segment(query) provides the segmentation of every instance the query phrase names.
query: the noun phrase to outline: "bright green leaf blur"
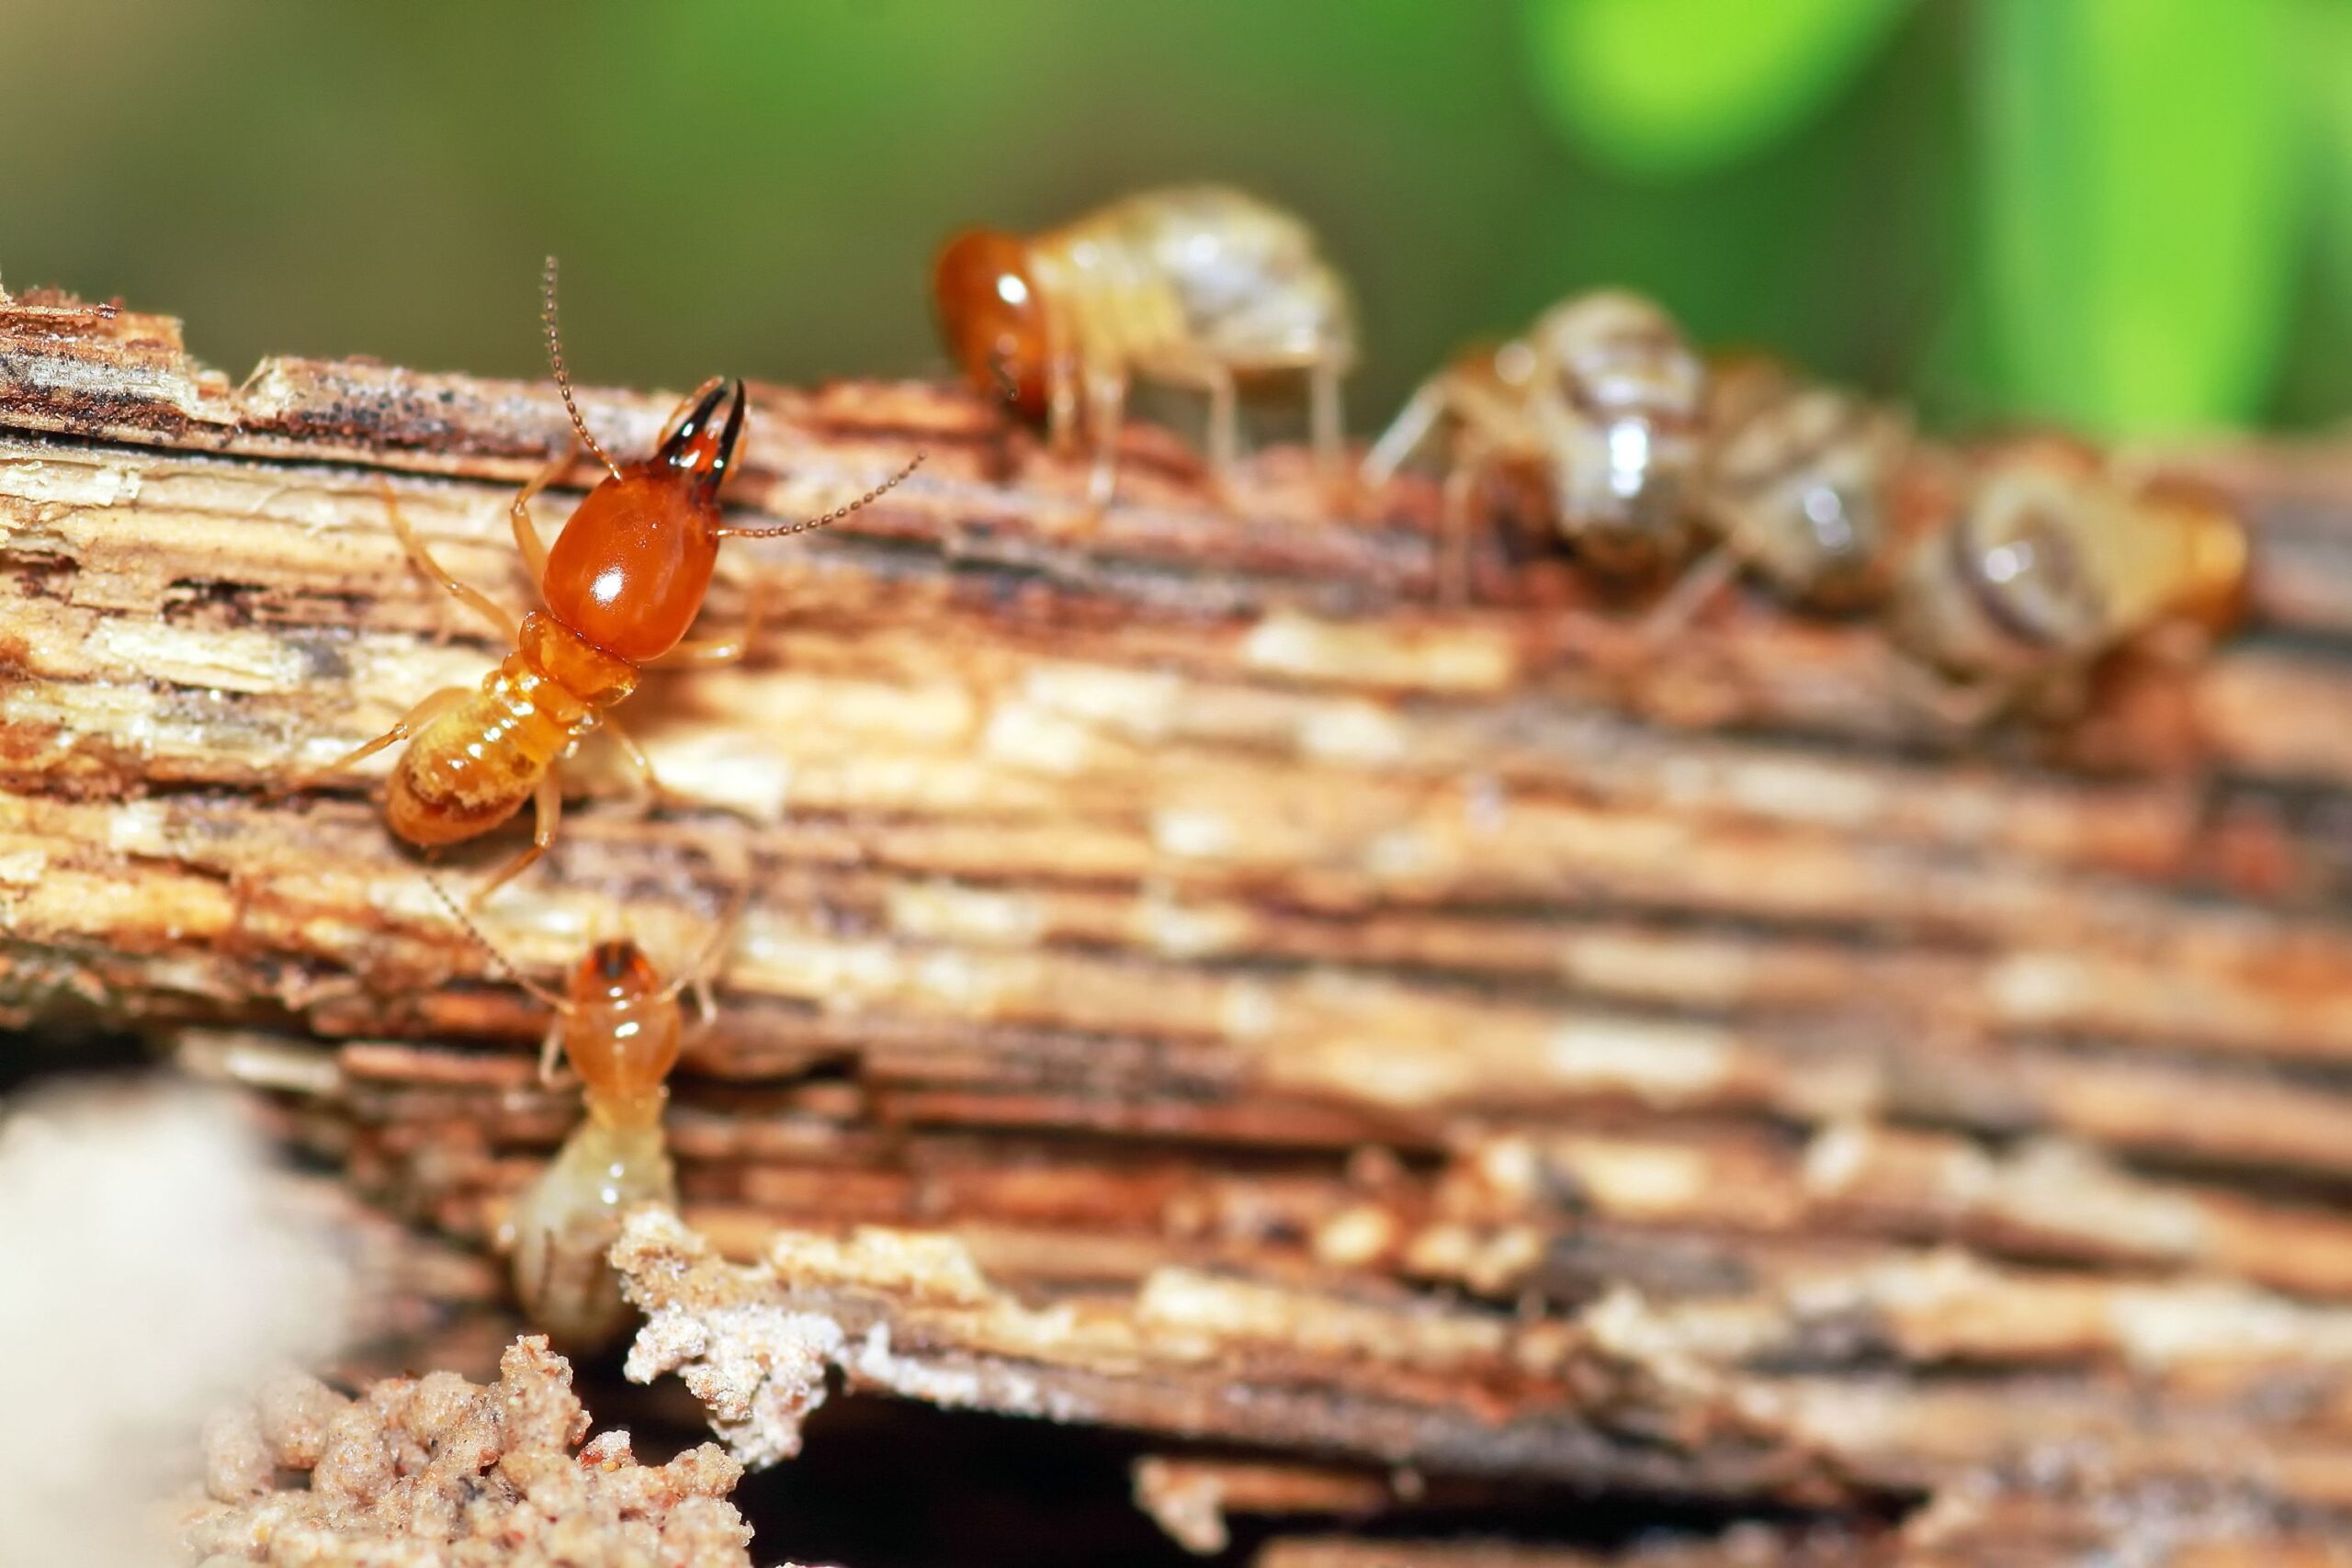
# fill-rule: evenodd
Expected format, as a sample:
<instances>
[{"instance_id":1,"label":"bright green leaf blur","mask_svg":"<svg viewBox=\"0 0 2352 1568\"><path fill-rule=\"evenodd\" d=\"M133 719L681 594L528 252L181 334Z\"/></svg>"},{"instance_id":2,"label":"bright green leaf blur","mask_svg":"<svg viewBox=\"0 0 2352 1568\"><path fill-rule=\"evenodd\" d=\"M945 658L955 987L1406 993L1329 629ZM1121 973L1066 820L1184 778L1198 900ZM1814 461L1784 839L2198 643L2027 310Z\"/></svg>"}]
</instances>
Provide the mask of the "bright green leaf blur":
<instances>
[{"instance_id":1,"label":"bright green leaf blur","mask_svg":"<svg viewBox=\"0 0 2352 1568\"><path fill-rule=\"evenodd\" d=\"M1980 261L1996 377L2008 407L2111 433L2153 434L2247 420L2262 408L2279 355L2300 249L2301 114L2287 61L2286 0L1987 0L1980 8Z\"/></svg>"},{"instance_id":2,"label":"bright green leaf blur","mask_svg":"<svg viewBox=\"0 0 2352 1568\"><path fill-rule=\"evenodd\" d=\"M185 316L193 350L234 378L266 353L352 354L485 374L537 375L539 259L561 252L574 369L588 380L684 388L718 370L778 380L946 373L923 287L933 245L964 222L1039 226L1154 183L1216 177L1261 192L1312 222L1360 299L1366 357L1347 389L1353 427L1371 432L1464 338L1511 332L1570 291L1617 283L1653 293L1705 344L1765 347L1958 429L2040 409L2109 431L2238 416L2270 423L2335 423L2352 403L2352 34L2350 0L628 0L391 10L264 0L0 0L0 276ZM2292 104L2314 96L2341 150L2327 185L2294 188ZM2328 193L2335 267L2311 265L2296 209L2315 189ZM2095 115L2088 74L2138 84L2132 115ZM2144 9L2166 30L2160 50L2109 37ZM2266 45L2280 11L2316 26L2288 50Z\"/></svg>"},{"instance_id":3,"label":"bright green leaf blur","mask_svg":"<svg viewBox=\"0 0 2352 1568\"><path fill-rule=\"evenodd\" d=\"M1526 12L1540 103L1580 145L1614 168L1638 175L1677 175L1741 156L1782 134L1849 80L1908 7L1911 0L1529 0Z\"/></svg>"},{"instance_id":4,"label":"bright green leaf blur","mask_svg":"<svg viewBox=\"0 0 2352 1568\"><path fill-rule=\"evenodd\" d=\"M2317 217L2319 250L2333 301L2344 314L2352 314L2352 0L2301 0L2291 14L2294 60L2312 129L2313 199Z\"/></svg>"}]
</instances>

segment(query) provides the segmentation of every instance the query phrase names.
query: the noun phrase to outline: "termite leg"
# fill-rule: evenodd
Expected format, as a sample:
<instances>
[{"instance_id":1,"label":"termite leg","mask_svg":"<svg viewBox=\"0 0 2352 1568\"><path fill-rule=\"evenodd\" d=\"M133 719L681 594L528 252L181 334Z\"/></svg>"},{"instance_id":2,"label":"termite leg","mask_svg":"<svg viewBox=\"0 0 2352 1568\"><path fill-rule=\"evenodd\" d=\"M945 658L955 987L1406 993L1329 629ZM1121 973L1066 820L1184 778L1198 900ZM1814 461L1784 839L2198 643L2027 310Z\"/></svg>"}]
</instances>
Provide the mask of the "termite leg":
<instances>
[{"instance_id":1,"label":"termite leg","mask_svg":"<svg viewBox=\"0 0 2352 1568\"><path fill-rule=\"evenodd\" d=\"M1308 371L1309 437L1317 468L1327 483L1336 482L1344 477L1344 413L1340 385L1340 367L1326 359L1311 366Z\"/></svg>"},{"instance_id":2,"label":"termite leg","mask_svg":"<svg viewBox=\"0 0 2352 1568\"><path fill-rule=\"evenodd\" d=\"M763 623L769 579L765 572L754 576L746 595L745 620L732 637L683 640L649 664L648 668L709 667L739 663L746 657Z\"/></svg>"},{"instance_id":3,"label":"termite leg","mask_svg":"<svg viewBox=\"0 0 2352 1568\"><path fill-rule=\"evenodd\" d=\"M308 787L316 780L343 770L408 738L471 694L469 687L447 687L437 690L420 701L383 733L322 766L302 770L272 795L281 795Z\"/></svg>"},{"instance_id":4,"label":"termite leg","mask_svg":"<svg viewBox=\"0 0 2352 1568\"><path fill-rule=\"evenodd\" d=\"M1209 399L1205 424L1206 457L1213 479L1221 488L1229 484L1238 461L1238 419L1237 383L1230 368L1211 359L1187 359L1156 367L1153 374L1170 381L1200 389Z\"/></svg>"},{"instance_id":5,"label":"termite leg","mask_svg":"<svg viewBox=\"0 0 2352 1568\"><path fill-rule=\"evenodd\" d=\"M1370 449L1359 472L1364 485L1375 488L1385 485L1410 455L1421 445L1448 410L1450 396L1446 380L1442 377L1424 383Z\"/></svg>"},{"instance_id":6,"label":"termite leg","mask_svg":"<svg viewBox=\"0 0 2352 1568\"><path fill-rule=\"evenodd\" d=\"M1470 463L1459 463L1449 471L1442 489L1439 579L1439 603L1446 608L1461 608L1470 599L1472 503L1482 475L1479 466Z\"/></svg>"},{"instance_id":7,"label":"termite leg","mask_svg":"<svg viewBox=\"0 0 2352 1568\"><path fill-rule=\"evenodd\" d=\"M1115 494L1120 430L1123 425L1127 386L1125 374L1091 369L1085 377L1086 435L1092 456L1088 489L1089 505L1097 513L1107 507Z\"/></svg>"},{"instance_id":8,"label":"termite leg","mask_svg":"<svg viewBox=\"0 0 2352 1568\"><path fill-rule=\"evenodd\" d=\"M560 1013L550 1020L543 1040L538 1064L538 1080L543 1088L556 1088L559 1081L558 1065L560 1059L564 1022Z\"/></svg>"},{"instance_id":9,"label":"termite leg","mask_svg":"<svg viewBox=\"0 0 2352 1568\"><path fill-rule=\"evenodd\" d=\"M1655 649L1679 634L1710 604L1732 584L1740 570L1740 558L1728 542L1722 542L1693 564L1645 615L1638 628L1638 641L1646 648Z\"/></svg>"},{"instance_id":10,"label":"termite leg","mask_svg":"<svg viewBox=\"0 0 2352 1568\"><path fill-rule=\"evenodd\" d=\"M741 922L749 889L748 875L739 883L729 907L687 970L686 984L695 996L700 1027L707 1029L716 1021L718 1010L713 990L713 979L723 964Z\"/></svg>"},{"instance_id":11,"label":"termite leg","mask_svg":"<svg viewBox=\"0 0 2352 1568\"><path fill-rule=\"evenodd\" d=\"M555 837L562 808L560 786L552 770L541 778L534 792L536 816L533 843L481 885L467 900L469 908L478 909L492 892L524 872L543 856Z\"/></svg>"},{"instance_id":12,"label":"termite leg","mask_svg":"<svg viewBox=\"0 0 2352 1568\"><path fill-rule=\"evenodd\" d=\"M413 565L424 576L487 620L510 646L519 638L519 628L513 615L481 591L459 580L440 566L407 522L400 509L389 480L381 481L382 495L390 523Z\"/></svg>"},{"instance_id":13,"label":"termite leg","mask_svg":"<svg viewBox=\"0 0 2352 1568\"><path fill-rule=\"evenodd\" d=\"M529 509L535 496L571 468L577 457L576 446L553 459L519 490L509 508L514 538L535 584L544 582L548 549L538 533Z\"/></svg>"},{"instance_id":14,"label":"termite leg","mask_svg":"<svg viewBox=\"0 0 2352 1568\"><path fill-rule=\"evenodd\" d=\"M1229 484L1238 462L1238 416L1236 383L1232 372L1224 366L1212 364L1202 367L1201 378L1209 396L1206 426L1207 453L1211 472L1220 485Z\"/></svg>"},{"instance_id":15,"label":"termite leg","mask_svg":"<svg viewBox=\"0 0 2352 1568\"><path fill-rule=\"evenodd\" d=\"M1949 687L1934 692L1929 704L1939 718L1964 731L1983 728L2016 700L2016 690L1999 683L1990 682L1976 686Z\"/></svg>"},{"instance_id":16,"label":"termite leg","mask_svg":"<svg viewBox=\"0 0 2352 1568\"><path fill-rule=\"evenodd\" d=\"M739 844L732 846L729 857L734 863L734 889L728 905L697 952L673 984L673 990L682 987L694 991L701 1028L707 1028L716 1020L717 1009L711 982L723 964L743 915L751 886L749 863Z\"/></svg>"},{"instance_id":17,"label":"termite leg","mask_svg":"<svg viewBox=\"0 0 2352 1568\"><path fill-rule=\"evenodd\" d=\"M1056 356L1048 365L1047 428L1048 445L1057 453L1068 453L1077 434L1079 409L1079 391L1076 373L1062 356Z\"/></svg>"},{"instance_id":18,"label":"termite leg","mask_svg":"<svg viewBox=\"0 0 2352 1568\"><path fill-rule=\"evenodd\" d=\"M1971 732L1987 725L2020 695L2020 685L1994 678L1972 682L1956 682L1940 676L1905 659L1897 659L1893 665L1892 682L1899 695L1948 728Z\"/></svg>"},{"instance_id":19,"label":"termite leg","mask_svg":"<svg viewBox=\"0 0 2352 1568\"><path fill-rule=\"evenodd\" d=\"M648 811L654 809L672 797L662 784L650 757L631 734L616 720L606 717L601 727L621 750L637 776L644 795L643 805Z\"/></svg>"}]
</instances>

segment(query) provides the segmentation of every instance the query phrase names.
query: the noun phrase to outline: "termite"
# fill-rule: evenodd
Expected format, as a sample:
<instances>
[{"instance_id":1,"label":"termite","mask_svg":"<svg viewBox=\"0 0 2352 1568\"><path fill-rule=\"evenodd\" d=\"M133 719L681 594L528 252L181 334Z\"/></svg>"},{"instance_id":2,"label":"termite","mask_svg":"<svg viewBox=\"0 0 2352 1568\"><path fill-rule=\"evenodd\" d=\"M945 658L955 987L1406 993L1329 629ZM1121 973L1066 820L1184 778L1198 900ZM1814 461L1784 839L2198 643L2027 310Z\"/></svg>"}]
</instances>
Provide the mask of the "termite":
<instances>
[{"instance_id":1,"label":"termite","mask_svg":"<svg viewBox=\"0 0 2352 1568\"><path fill-rule=\"evenodd\" d=\"M2071 442L2035 438L1972 455L1966 495L1941 526L1909 550L1895 581L1887 616L1894 638L1949 682L1937 705L1958 723L1980 722L2030 690L2075 674L2127 641L2171 624L2188 628L2201 641L2229 629L2242 610L2250 552L2244 525L2231 510L2202 491L2173 484L2128 485L2110 473L2098 455Z\"/></svg>"},{"instance_id":2,"label":"termite","mask_svg":"<svg viewBox=\"0 0 2352 1568\"><path fill-rule=\"evenodd\" d=\"M515 649L475 688L447 687L425 696L382 734L284 786L297 789L401 741L410 742L391 776L384 810L389 827L410 844L435 849L492 831L532 801L537 808L533 841L476 891L476 903L542 856L556 834L563 803L554 764L600 727L621 746L650 793L659 793L650 760L611 715L649 667L721 664L741 659L758 623L757 586L745 627L732 638L686 639L705 603L720 540L783 537L828 526L866 505L904 479L922 460L921 455L876 489L826 515L787 525L743 526L724 523L719 496L745 430L746 390L735 378L713 378L682 401L651 457L619 465L589 431L576 403L563 358L556 307L557 265L550 256L545 272L543 321L553 377L578 441L606 472L572 512L551 549L544 544L529 513L534 497L571 466L577 448L563 452L520 490L510 506L511 531L544 604L517 621L495 600L441 568L386 495L393 528L414 568L491 624Z\"/></svg>"},{"instance_id":3,"label":"termite","mask_svg":"<svg viewBox=\"0 0 2352 1568\"><path fill-rule=\"evenodd\" d=\"M1469 508L1478 487L1492 470L1520 471L1538 480L1550 498L1553 525L1590 564L1611 575L1650 570L1682 558L1690 549L1690 491L1699 464L1708 372L1673 319L1650 300L1623 290L1606 290L1573 297L1544 313L1526 334L1497 348L1470 351L1419 388L1366 456L1362 477L1368 487L1380 487L1441 426L1448 433L1444 512L1446 558L1441 577L1449 599L1466 597Z\"/></svg>"},{"instance_id":4,"label":"termite","mask_svg":"<svg viewBox=\"0 0 2352 1568\"><path fill-rule=\"evenodd\" d=\"M584 1117L514 1208L501 1237L510 1249L515 1293L532 1319L559 1340L585 1350L608 1344L632 1319L606 1256L629 1209L651 1201L675 1208L677 1182L662 1126L669 1076L679 1058L688 1025L680 994L695 992L702 1028L716 1016L710 987L740 919L748 882L739 882L732 900L695 956L667 982L634 940L598 941L571 970L560 993L539 985L491 941L435 879L433 886L468 936L551 1012L540 1061L540 1080L552 1085L559 1051L580 1079Z\"/></svg>"},{"instance_id":5,"label":"termite","mask_svg":"<svg viewBox=\"0 0 2352 1568\"><path fill-rule=\"evenodd\" d=\"M1703 456L1692 486L1691 513L1713 545L1645 618L1644 633L1654 640L1678 628L1743 570L1753 571L1784 602L1814 610L1849 613L1883 600L1906 525L1903 480L1917 448L1910 423L1900 412L1839 388L1810 380L1769 359L1739 358L1712 367Z\"/></svg>"},{"instance_id":6,"label":"termite","mask_svg":"<svg viewBox=\"0 0 2352 1568\"><path fill-rule=\"evenodd\" d=\"M1358 356L1351 296L1302 220L1230 187L1204 185L1159 189L1119 200L1058 228L1025 237L996 229L970 229L953 236L937 258L933 291L949 349L979 390L1006 396L1027 418L1046 418L1053 444L1067 450L1082 428L1091 453L1089 502L1107 506L1115 490L1117 442L1132 379L1140 376L1206 392L1209 466L1220 480L1230 477L1238 456L1238 388L1244 379L1295 371L1307 378L1311 441L1327 471L1337 466L1343 442L1340 381Z\"/></svg>"}]
</instances>

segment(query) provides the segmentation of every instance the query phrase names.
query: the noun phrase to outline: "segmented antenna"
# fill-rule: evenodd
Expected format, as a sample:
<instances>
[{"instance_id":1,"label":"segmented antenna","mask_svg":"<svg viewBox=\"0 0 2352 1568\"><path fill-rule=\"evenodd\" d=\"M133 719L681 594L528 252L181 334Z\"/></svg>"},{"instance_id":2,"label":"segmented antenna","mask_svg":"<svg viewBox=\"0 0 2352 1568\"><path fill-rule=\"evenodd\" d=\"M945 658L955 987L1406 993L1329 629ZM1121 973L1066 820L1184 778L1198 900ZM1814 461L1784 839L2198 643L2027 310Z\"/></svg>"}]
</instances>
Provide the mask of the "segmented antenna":
<instances>
[{"instance_id":1,"label":"segmented antenna","mask_svg":"<svg viewBox=\"0 0 2352 1568\"><path fill-rule=\"evenodd\" d=\"M919 451L904 467L890 478L854 501L821 516L793 524L757 527L723 526L714 531L721 537L759 538L788 536L830 526L877 500L911 476L924 462L927 455Z\"/></svg>"},{"instance_id":2,"label":"segmented antenna","mask_svg":"<svg viewBox=\"0 0 2352 1568\"><path fill-rule=\"evenodd\" d=\"M573 1010L570 999L541 986L532 979L485 934L432 872L424 871L423 875L461 929L492 961L506 970L520 986L538 999L567 1015Z\"/></svg>"},{"instance_id":3,"label":"segmented antenna","mask_svg":"<svg viewBox=\"0 0 2352 1568\"><path fill-rule=\"evenodd\" d=\"M745 910L752 887L747 876L738 880L729 901L693 957L660 994L662 1000L674 999L684 989L708 978L733 937Z\"/></svg>"},{"instance_id":4,"label":"segmented antenna","mask_svg":"<svg viewBox=\"0 0 2352 1568\"><path fill-rule=\"evenodd\" d=\"M558 314L558 258L551 254L547 258L543 284L543 321L552 371L568 414L579 439L615 479L620 478L619 469L589 430L577 406L562 352Z\"/></svg>"}]
</instances>

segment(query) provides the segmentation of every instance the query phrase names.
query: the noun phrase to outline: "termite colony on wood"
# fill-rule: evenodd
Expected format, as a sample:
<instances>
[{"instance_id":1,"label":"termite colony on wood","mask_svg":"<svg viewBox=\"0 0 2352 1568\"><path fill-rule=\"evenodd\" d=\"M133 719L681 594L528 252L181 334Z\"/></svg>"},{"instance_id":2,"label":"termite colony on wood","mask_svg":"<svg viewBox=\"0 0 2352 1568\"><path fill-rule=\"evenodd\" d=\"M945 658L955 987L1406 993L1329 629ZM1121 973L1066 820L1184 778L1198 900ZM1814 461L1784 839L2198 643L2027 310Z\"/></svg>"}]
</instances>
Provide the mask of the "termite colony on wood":
<instances>
[{"instance_id":1,"label":"termite colony on wood","mask_svg":"<svg viewBox=\"0 0 2352 1568\"><path fill-rule=\"evenodd\" d=\"M1759 358L1705 365L1665 312L1641 298L1614 290L1574 297L1547 311L1523 338L1467 355L1420 388L1370 452L1363 474L1368 485L1384 485L1413 452L1443 430L1445 594L1466 598L1466 540L1476 488L1499 473L1528 478L1548 503L1548 523L1596 573L1620 579L1674 575L1641 627L1653 642L1677 631L1745 570L1800 609L1882 613L1894 644L1917 663L1936 711L1973 721L2075 680L2100 657L2142 636L2176 624L2220 635L2234 618L2246 569L2246 539L2237 517L2205 495L2137 483L2085 445L2041 435L1956 451L1922 440L1900 412Z\"/></svg>"},{"instance_id":2,"label":"termite colony on wood","mask_svg":"<svg viewBox=\"0 0 2352 1568\"><path fill-rule=\"evenodd\" d=\"M1468 600L1471 520L1481 486L1508 477L1542 497L1549 527L1595 574L1622 582L1666 582L1641 627L1651 642L1679 630L1744 572L1805 610L1880 614L1933 711L1972 724L2028 699L2064 693L2105 654L2175 626L2218 636L2233 619L2246 570L2246 539L2235 516L2205 496L2146 487L2086 446L2042 436L1957 450L1921 439L1902 412L1760 359L1707 364L1667 311L1638 295L1612 288L1566 298L1511 342L1468 351L1419 389L1367 454L1359 479L1374 497L1423 446L1442 442L1442 597ZM1328 470L1343 448L1339 382L1359 355L1350 296L1302 220L1244 194L1205 185L1144 192L1030 237L981 228L955 235L936 261L933 294L946 346L975 385L1046 423L1054 445L1089 453L1091 504L1107 505L1116 486L1115 448L1131 380L1139 376L1205 391L1210 472L1228 481L1238 464L1237 385L1286 371L1306 376L1314 447Z\"/></svg>"},{"instance_id":3,"label":"termite colony on wood","mask_svg":"<svg viewBox=\"0 0 2352 1568\"><path fill-rule=\"evenodd\" d=\"M1515 340L1466 352L1416 392L1363 460L1354 495L1375 501L1417 451L1436 446L1442 482L1438 592L1450 604L1468 602L1479 492L1493 480L1536 498L1547 531L1598 577L1659 586L1638 626L1647 646L1681 629L1744 574L1805 611L1876 615L1923 679L1928 702L1972 723L2073 682L2107 653L2172 626L2219 636L2234 618L2248 562L2238 519L2203 495L2142 483L2090 447L2046 436L1957 450L1923 439L1901 412L1758 358L1707 362L1664 309L1633 293L1609 289L1563 299ZM800 524L737 527L719 504L748 417L742 384L714 378L684 400L649 457L616 464L581 418L562 362L549 260L545 314L551 368L577 440L515 496L511 528L545 604L520 620L441 569L386 497L390 523L416 570L484 617L514 649L477 688L435 691L385 733L288 785L297 788L405 739L385 807L393 832L427 850L483 835L536 802L534 841L474 892L473 904L543 854L560 820L560 760L599 728L623 746L650 797L661 798L650 763L611 716L648 667L741 659L760 618L758 581L740 636L690 641L723 538L776 537L830 525L899 483L922 457L847 507ZM936 259L934 296L948 349L974 384L1088 457L1088 504L1111 504L1130 389L1139 377L1205 393L1209 468L1221 484L1238 470L1240 389L1272 376L1305 378L1313 446L1327 478L1345 488L1340 381L1359 355L1350 294L1301 220L1238 191L1203 185L1145 192L1030 237L979 228L955 235ZM624 1316L604 1256L628 1203L675 1199L660 1116L684 1026L677 995L692 987L707 1018L735 915L729 911L701 953L665 984L633 942L598 943L559 994L515 975L552 1012L548 1064L559 1041L583 1084L587 1117L512 1220L518 1295L543 1325L579 1343L608 1337ZM532 525L530 502L571 466L581 446L605 470L548 548ZM499 952L454 900L450 911L489 953Z\"/></svg>"}]
</instances>

